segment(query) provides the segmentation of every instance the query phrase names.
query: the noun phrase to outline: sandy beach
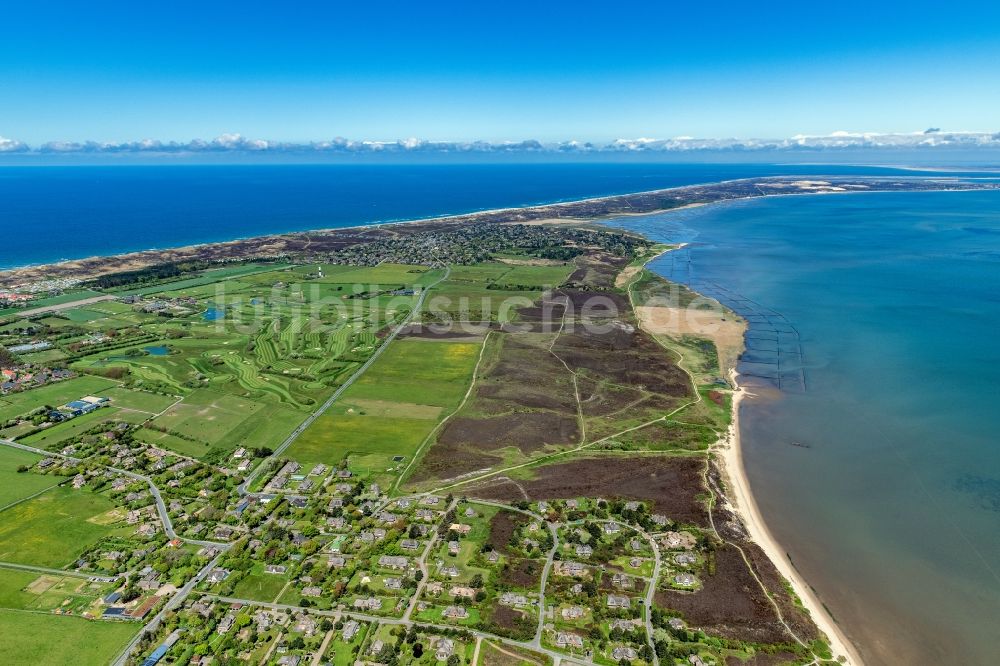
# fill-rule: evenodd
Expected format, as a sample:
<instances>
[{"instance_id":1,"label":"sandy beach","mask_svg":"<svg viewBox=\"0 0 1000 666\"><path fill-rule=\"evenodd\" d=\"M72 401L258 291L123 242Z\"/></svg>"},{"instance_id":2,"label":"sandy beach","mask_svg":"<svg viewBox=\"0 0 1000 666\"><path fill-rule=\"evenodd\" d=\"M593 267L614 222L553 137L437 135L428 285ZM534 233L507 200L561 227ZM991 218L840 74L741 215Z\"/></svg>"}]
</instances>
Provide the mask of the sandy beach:
<instances>
[{"instance_id":1,"label":"sandy beach","mask_svg":"<svg viewBox=\"0 0 1000 666\"><path fill-rule=\"evenodd\" d=\"M740 443L739 412L742 400L749 395L745 387L739 385L737 371L730 369L730 379L735 387L732 404L732 421L726 438L720 442L716 450L727 480L728 502L743 521L751 537L765 552L780 572L790 583L820 630L826 635L835 658L844 659L843 663L855 666L861 666L863 662L857 650L826 610L817 595L791 563L786 552L770 533L752 493L749 481L746 475Z\"/></svg>"},{"instance_id":2,"label":"sandy beach","mask_svg":"<svg viewBox=\"0 0 1000 666\"><path fill-rule=\"evenodd\" d=\"M748 324L736 314L723 308L704 310L661 305L638 306L633 307L643 329L656 335L681 336L689 335L709 339L716 345L720 367L729 369L727 374L733 387L732 416L728 432L715 446L716 458L726 482L726 495L723 499L744 524L750 537L764 552L780 573L791 585L817 627L826 636L835 658L852 666L861 666L863 662L857 650L833 619L811 587L792 564L786 553L770 532L752 493L743 462L739 422L739 412L743 399L751 394L739 383L736 365L745 347L743 338ZM686 242L663 250L627 275L624 281L629 282L655 258L667 252L686 247Z\"/></svg>"}]
</instances>

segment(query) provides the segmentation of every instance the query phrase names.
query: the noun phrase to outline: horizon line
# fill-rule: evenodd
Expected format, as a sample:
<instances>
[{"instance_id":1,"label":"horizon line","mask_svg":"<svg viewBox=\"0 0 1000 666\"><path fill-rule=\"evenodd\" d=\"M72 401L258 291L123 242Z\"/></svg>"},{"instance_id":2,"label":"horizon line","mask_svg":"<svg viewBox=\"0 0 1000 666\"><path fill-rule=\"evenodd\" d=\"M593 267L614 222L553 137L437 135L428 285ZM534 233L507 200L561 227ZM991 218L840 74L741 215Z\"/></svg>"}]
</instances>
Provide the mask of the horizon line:
<instances>
[{"instance_id":1,"label":"horizon line","mask_svg":"<svg viewBox=\"0 0 1000 666\"><path fill-rule=\"evenodd\" d=\"M916 150L955 149L980 151L1000 148L1000 132L964 131L943 131L938 128L931 128L920 132L900 133L855 132L838 131L825 135L796 135L783 139L697 138L683 135L671 138L621 138L605 143L575 140L547 142L530 139L515 141L444 141L410 138L391 141L373 140L353 140L342 137L304 142L290 142L248 138L238 133L227 133L210 140L166 141L155 139L116 142L98 141L52 141L33 146L21 141L0 136L0 155L138 154L151 155L183 155L212 153L275 154L386 154L397 153L484 154L523 153L546 154L697 153L783 153L860 150Z\"/></svg>"}]
</instances>

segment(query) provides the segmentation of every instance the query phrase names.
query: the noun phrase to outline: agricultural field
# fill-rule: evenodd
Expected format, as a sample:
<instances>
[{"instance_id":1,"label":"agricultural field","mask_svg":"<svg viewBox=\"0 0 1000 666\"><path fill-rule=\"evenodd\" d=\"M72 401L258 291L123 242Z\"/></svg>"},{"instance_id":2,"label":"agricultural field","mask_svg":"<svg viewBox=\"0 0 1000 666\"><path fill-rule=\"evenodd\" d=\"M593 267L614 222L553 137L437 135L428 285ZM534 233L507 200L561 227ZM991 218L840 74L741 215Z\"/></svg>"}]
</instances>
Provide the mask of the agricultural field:
<instances>
[{"instance_id":1,"label":"agricultural field","mask_svg":"<svg viewBox=\"0 0 1000 666\"><path fill-rule=\"evenodd\" d=\"M12 448L0 446L0 512L12 503L17 502L57 485L63 479L59 477L17 472L17 468L23 465L32 465L41 460L39 456Z\"/></svg>"},{"instance_id":2,"label":"agricultural field","mask_svg":"<svg viewBox=\"0 0 1000 666\"><path fill-rule=\"evenodd\" d=\"M66 664L70 663L93 664L109 663L141 627L133 623L91 621L80 617L62 616L4 609L0 609L0 651L4 656L4 663L14 666L35 666L39 664Z\"/></svg>"},{"instance_id":3,"label":"agricultural field","mask_svg":"<svg viewBox=\"0 0 1000 666\"><path fill-rule=\"evenodd\" d=\"M207 389L197 389L167 409L140 431L139 439L153 445L162 446L193 457L202 458L209 456L214 460L220 459L239 446L281 442L305 417L304 413L288 408L275 406Z\"/></svg>"},{"instance_id":4,"label":"agricultural field","mask_svg":"<svg viewBox=\"0 0 1000 666\"><path fill-rule=\"evenodd\" d=\"M428 405L449 409L454 409L465 393L480 350L480 344L447 341L443 342L420 340L399 340L391 344L372 367L353 384L344 395L344 400L361 399Z\"/></svg>"},{"instance_id":5,"label":"agricultural field","mask_svg":"<svg viewBox=\"0 0 1000 666\"><path fill-rule=\"evenodd\" d=\"M64 567L72 563L78 555L101 538L122 531L124 514L107 497L85 490L75 490L65 487L59 487L0 512L0 561L56 568Z\"/></svg>"},{"instance_id":6,"label":"agricultural field","mask_svg":"<svg viewBox=\"0 0 1000 666\"><path fill-rule=\"evenodd\" d=\"M380 483L392 480L402 468L409 464L439 422L456 408L466 393L479 354L480 344L462 342L404 339L393 342L365 374L348 389L334 406L312 424L291 446L287 456L303 463L336 464L347 458L353 471Z\"/></svg>"}]
</instances>

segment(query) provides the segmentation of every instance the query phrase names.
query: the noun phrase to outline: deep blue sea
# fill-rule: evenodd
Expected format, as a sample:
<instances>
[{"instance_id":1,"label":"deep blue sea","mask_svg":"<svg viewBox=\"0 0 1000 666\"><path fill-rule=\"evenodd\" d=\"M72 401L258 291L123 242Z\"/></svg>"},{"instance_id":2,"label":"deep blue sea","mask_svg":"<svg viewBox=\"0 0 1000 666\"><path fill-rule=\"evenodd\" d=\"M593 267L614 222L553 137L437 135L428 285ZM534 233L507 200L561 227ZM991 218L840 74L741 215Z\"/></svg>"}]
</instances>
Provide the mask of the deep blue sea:
<instances>
[{"instance_id":1,"label":"deep blue sea","mask_svg":"<svg viewBox=\"0 0 1000 666\"><path fill-rule=\"evenodd\" d=\"M781 350L784 391L758 390L762 397L745 402L741 414L742 441L751 485L769 528L873 664L1000 664L1000 412L996 373L1000 359L1000 192L880 193L779 198L715 205L623 221L660 239L692 242L686 250L660 258L653 266L660 274L712 291L752 316L746 372L760 376Z\"/></svg>"},{"instance_id":2,"label":"deep blue sea","mask_svg":"<svg viewBox=\"0 0 1000 666\"><path fill-rule=\"evenodd\" d=\"M150 166L0 167L0 268L254 236L280 232L359 225L630 192L760 175L813 174L903 173L888 168L839 166L595 164L562 163L558 164L340 165Z\"/></svg>"}]
</instances>

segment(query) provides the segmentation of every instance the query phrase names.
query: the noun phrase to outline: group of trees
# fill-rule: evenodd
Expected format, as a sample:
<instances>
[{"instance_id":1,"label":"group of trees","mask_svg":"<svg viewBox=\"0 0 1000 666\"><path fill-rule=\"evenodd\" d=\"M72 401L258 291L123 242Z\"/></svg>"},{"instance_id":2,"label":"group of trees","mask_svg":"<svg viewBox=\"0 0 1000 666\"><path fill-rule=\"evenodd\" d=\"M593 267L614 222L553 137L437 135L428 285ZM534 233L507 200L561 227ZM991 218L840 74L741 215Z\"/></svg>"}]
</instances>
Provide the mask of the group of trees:
<instances>
[{"instance_id":1,"label":"group of trees","mask_svg":"<svg viewBox=\"0 0 1000 666\"><path fill-rule=\"evenodd\" d=\"M4 346L0 345L0 368L7 369L13 368L19 365L20 361L16 355L11 352Z\"/></svg>"}]
</instances>

